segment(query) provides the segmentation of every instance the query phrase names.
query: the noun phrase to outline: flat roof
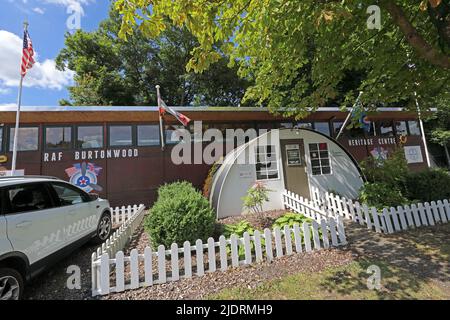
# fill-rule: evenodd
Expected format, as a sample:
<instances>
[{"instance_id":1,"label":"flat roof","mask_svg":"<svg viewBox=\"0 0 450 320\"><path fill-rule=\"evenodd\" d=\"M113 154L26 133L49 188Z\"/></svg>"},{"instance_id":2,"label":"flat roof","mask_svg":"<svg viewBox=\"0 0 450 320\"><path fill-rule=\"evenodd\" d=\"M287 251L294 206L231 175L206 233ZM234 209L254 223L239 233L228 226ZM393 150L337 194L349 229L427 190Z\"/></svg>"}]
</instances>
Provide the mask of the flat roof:
<instances>
[{"instance_id":1,"label":"flat roof","mask_svg":"<svg viewBox=\"0 0 450 320\"><path fill-rule=\"evenodd\" d=\"M154 112L158 111L158 106L21 106L21 111L26 112L62 112L69 111L96 112L101 111L105 112L126 111L149 112ZM269 111L266 107L216 107L200 106L196 107L192 106L176 106L178 107L171 107L178 111L197 112L236 112L240 111L267 112ZM376 111L383 112L401 112L406 110L400 107L383 107L381 108L377 108ZM341 108L337 107L321 107L313 111L316 112L342 112ZM0 112L15 112L18 107L11 105L7 105L1 106L0 104ZM436 109L432 107L431 111L436 111ZM347 107L347 111L351 110Z\"/></svg>"}]
</instances>

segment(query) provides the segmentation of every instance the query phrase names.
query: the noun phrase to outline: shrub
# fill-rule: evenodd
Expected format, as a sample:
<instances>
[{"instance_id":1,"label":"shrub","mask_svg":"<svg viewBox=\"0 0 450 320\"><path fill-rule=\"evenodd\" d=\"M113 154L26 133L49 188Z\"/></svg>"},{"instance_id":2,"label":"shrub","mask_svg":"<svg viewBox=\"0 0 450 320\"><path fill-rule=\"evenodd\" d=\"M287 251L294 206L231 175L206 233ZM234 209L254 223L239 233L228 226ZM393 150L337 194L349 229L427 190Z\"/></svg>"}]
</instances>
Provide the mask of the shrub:
<instances>
[{"instance_id":1,"label":"shrub","mask_svg":"<svg viewBox=\"0 0 450 320\"><path fill-rule=\"evenodd\" d=\"M359 197L359 201L369 206L373 206L380 209L393 206L395 207L399 205L406 204L409 202L402 194L400 190L394 186L382 182L370 183L366 182L363 186L360 191Z\"/></svg>"},{"instance_id":2,"label":"shrub","mask_svg":"<svg viewBox=\"0 0 450 320\"><path fill-rule=\"evenodd\" d=\"M407 196L409 199L421 202L427 202L446 199L450 199L450 177L449 173L442 169L430 169L423 171L409 174L406 180Z\"/></svg>"},{"instance_id":3,"label":"shrub","mask_svg":"<svg viewBox=\"0 0 450 320\"><path fill-rule=\"evenodd\" d=\"M271 191L261 182L256 182L248 191L246 196L242 198L244 207L246 209L253 213L258 214L262 212L263 208L262 209L263 203L269 201L268 194Z\"/></svg>"},{"instance_id":4,"label":"shrub","mask_svg":"<svg viewBox=\"0 0 450 320\"><path fill-rule=\"evenodd\" d=\"M208 202L189 182L176 182L174 183L165 185L159 188L158 193L158 198L144 222L144 228L149 235L153 246L164 245L167 247L174 243L181 245L187 240L192 243L198 239L205 240L213 234L215 219L215 215Z\"/></svg>"},{"instance_id":5,"label":"shrub","mask_svg":"<svg viewBox=\"0 0 450 320\"><path fill-rule=\"evenodd\" d=\"M406 178L409 172L408 166L404 154L403 148L400 148L389 155L388 159L382 161L371 158L361 162L361 168L368 181L372 183L382 183L389 186L391 190L394 187L400 190L404 190Z\"/></svg>"}]
</instances>

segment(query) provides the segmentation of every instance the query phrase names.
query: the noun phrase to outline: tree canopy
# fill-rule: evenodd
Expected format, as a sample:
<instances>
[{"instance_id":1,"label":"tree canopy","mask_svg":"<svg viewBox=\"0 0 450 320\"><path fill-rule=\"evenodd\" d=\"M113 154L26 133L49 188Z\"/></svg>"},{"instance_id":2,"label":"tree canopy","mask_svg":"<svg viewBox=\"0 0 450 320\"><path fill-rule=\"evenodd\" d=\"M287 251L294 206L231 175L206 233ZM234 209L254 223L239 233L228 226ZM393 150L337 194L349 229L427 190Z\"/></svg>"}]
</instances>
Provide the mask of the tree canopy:
<instances>
[{"instance_id":1,"label":"tree canopy","mask_svg":"<svg viewBox=\"0 0 450 320\"><path fill-rule=\"evenodd\" d=\"M199 43L192 51L192 56L186 63L186 69L201 72L213 66L227 54L230 58L230 65L238 65L240 75L245 78L253 78L255 82L246 91L244 100L251 99L275 112L301 117L318 107L334 103L344 106L354 102L359 91L363 91L362 100L368 108L394 104L415 110L415 92L420 105L425 108L444 105L442 101L449 101L450 47L450 9L449 0L304 0L223 0L219 1L197 0L115 0L115 8L122 18L120 36L132 42L138 29L140 34L153 39L174 26L187 29ZM380 9L381 29L368 28L368 20L377 19L376 12L371 12L375 3Z\"/></svg>"},{"instance_id":2,"label":"tree canopy","mask_svg":"<svg viewBox=\"0 0 450 320\"><path fill-rule=\"evenodd\" d=\"M224 105L235 106L239 105L249 82L237 76L237 67L228 67L229 58L222 55L210 69L201 74L186 70L185 66L191 58L191 51L200 44L186 28L173 26L167 28L156 37L150 39L144 36L140 30L135 30L134 36L125 41L118 37L121 21L118 13L112 10L109 18L101 23L97 31L89 32L79 31L66 35L65 45L56 59L57 67L61 69L68 68L75 71L75 85L69 88L71 102L63 99L59 104L72 105L156 105L155 85L160 84L164 101L170 105Z\"/></svg>"}]
</instances>

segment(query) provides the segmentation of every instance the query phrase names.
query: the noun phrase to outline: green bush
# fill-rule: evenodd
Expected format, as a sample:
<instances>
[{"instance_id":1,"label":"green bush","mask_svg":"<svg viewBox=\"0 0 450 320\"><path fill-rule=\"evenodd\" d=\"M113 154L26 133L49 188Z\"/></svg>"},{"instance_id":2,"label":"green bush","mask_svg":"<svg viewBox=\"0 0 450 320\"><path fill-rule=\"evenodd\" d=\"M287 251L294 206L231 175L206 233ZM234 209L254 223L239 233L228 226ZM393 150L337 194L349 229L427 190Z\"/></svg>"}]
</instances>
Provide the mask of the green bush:
<instances>
[{"instance_id":1,"label":"green bush","mask_svg":"<svg viewBox=\"0 0 450 320\"><path fill-rule=\"evenodd\" d=\"M411 200L415 200L421 202L427 202L441 200L450 198L450 177L449 173L441 169L430 169L409 174L406 180L407 197Z\"/></svg>"},{"instance_id":2,"label":"green bush","mask_svg":"<svg viewBox=\"0 0 450 320\"><path fill-rule=\"evenodd\" d=\"M400 148L390 154L387 160L377 160L372 157L366 160L361 162L361 168L369 183L382 183L389 186L390 189L394 188L403 191L405 186L406 178L409 172L408 166L405 157L403 148Z\"/></svg>"},{"instance_id":3,"label":"green bush","mask_svg":"<svg viewBox=\"0 0 450 320\"><path fill-rule=\"evenodd\" d=\"M187 240L192 243L198 239L205 240L213 234L215 221L215 215L208 202L189 182L177 182L161 186L158 191L158 199L150 210L150 214L146 218L144 224L144 228L149 235L153 246L164 245L167 247L174 243L181 245Z\"/></svg>"},{"instance_id":4,"label":"green bush","mask_svg":"<svg viewBox=\"0 0 450 320\"><path fill-rule=\"evenodd\" d=\"M372 183L367 182L363 186L360 191L359 198L360 202L370 206L377 207L375 208L380 209L393 206L394 207L404 204L408 204L409 201L403 196L401 191L397 187L381 182Z\"/></svg>"}]
</instances>

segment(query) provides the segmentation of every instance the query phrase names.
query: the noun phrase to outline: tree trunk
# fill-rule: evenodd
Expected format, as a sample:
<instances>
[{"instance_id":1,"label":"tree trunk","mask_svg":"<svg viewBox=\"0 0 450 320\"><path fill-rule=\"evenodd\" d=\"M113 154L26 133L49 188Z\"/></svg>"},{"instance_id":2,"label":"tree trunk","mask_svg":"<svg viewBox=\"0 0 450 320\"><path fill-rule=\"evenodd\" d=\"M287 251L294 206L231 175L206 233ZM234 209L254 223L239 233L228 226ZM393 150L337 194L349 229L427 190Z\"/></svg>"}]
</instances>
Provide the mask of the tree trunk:
<instances>
[{"instance_id":1,"label":"tree trunk","mask_svg":"<svg viewBox=\"0 0 450 320\"><path fill-rule=\"evenodd\" d=\"M415 49L419 56L433 65L445 69L450 69L450 57L435 48L424 39L418 32L405 15L401 7L396 4L394 0L384 0L380 3L390 14L394 22L401 30L409 44Z\"/></svg>"}]
</instances>

